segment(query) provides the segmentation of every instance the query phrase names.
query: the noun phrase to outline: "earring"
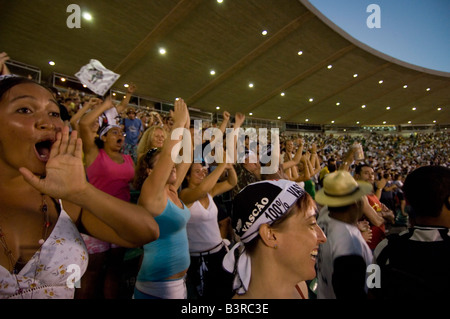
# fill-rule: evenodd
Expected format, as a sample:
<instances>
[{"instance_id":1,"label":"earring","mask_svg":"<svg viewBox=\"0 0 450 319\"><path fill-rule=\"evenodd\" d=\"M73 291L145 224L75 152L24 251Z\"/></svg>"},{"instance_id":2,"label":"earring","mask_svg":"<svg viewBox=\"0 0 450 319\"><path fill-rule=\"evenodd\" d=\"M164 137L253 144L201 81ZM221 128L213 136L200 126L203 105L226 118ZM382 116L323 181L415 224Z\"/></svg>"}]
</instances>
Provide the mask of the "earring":
<instances>
[{"instance_id":1,"label":"earring","mask_svg":"<svg viewBox=\"0 0 450 319\"><path fill-rule=\"evenodd\" d=\"M275 249L279 248L278 247L278 245L276 244L272 247Z\"/></svg>"}]
</instances>

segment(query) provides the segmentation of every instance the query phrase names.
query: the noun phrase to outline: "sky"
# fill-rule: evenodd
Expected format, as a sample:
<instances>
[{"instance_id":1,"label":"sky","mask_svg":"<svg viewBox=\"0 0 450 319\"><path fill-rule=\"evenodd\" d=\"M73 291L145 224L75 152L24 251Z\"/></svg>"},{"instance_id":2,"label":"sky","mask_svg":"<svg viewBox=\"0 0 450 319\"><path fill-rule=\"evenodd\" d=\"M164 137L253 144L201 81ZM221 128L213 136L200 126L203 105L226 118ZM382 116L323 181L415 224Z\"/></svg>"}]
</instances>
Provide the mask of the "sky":
<instances>
[{"instance_id":1,"label":"sky","mask_svg":"<svg viewBox=\"0 0 450 319\"><path fill-rule=\"evenodd\" d=\"M335 24L351 36L376 50L400 60L414 65L437 71L450 72L450 0L309 0L310 3ZM367 20L374 22L379 21L379 28L372 28L368 26ZM378 5L379 10L367 10L370 4Z\"/></svg>"}]
</instances>

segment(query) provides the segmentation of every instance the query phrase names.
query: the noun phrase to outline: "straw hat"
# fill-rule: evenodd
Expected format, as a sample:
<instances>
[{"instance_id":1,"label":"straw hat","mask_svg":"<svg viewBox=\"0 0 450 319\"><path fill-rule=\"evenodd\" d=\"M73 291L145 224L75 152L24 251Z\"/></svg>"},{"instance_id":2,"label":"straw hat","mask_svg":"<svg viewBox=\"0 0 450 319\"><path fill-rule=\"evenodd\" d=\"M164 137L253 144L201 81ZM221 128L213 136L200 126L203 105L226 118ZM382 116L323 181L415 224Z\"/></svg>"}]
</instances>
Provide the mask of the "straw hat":
<instances>
[{"instance_id":1,"label":"straw hat","mask_svg":"<svg viewBox=\"0 0 450 319\"><path fill-rule=\"evenodd\" d=\"M372 192L373 189L371 184L363 181L356 181L349 172L340 170L326 175L323 182L323 187L315 194L315 200L321 205L326 205L332 207L340 207L349 205L355 202L364 196Z\"/></svg>"}]
</instances>

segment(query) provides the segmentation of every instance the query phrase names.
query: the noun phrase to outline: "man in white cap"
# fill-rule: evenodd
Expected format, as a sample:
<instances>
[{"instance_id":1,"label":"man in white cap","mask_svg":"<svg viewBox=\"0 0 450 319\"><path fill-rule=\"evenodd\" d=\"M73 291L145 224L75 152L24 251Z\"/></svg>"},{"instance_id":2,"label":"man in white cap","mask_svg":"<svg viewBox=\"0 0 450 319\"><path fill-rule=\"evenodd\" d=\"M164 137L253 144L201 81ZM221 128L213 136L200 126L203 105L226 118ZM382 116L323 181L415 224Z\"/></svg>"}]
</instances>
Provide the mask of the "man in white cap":
<instances>
[{"instance_id":1,"label":"man in white cap","mask_svg":"<svg viewBox=\"0 0 450 319\"><path fill-rule=\"evenodd\" d=\"M363 214L363 197L372 191L372 186L368 183L361 181L357 181L346 171L340 170L329 174L324 178L323 187L316 194L315 198L318 203L324 206L320 212L318 222L329 240L320 246L317 264L318 271L317 276L317 299L363 299L367 297L366 273L367 266L372 262L372 253L356 224Z\"/></svg>"}]
</instances>

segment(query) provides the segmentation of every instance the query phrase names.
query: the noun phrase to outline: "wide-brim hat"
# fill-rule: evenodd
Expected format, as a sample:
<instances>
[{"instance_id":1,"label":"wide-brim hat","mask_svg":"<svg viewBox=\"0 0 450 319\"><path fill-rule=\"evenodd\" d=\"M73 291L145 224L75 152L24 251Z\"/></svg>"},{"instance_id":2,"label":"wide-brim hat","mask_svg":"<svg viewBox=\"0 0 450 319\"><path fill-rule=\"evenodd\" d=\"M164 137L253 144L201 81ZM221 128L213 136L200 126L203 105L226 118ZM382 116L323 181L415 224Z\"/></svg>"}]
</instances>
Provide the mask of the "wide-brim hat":
<instances>
[{"instance_id":1,"label":"wide-brim hat","mask_svg":"<svg viewBox=\"0 0 450 319\"><path fill-rule=\"evenodd\" d=\"M346 171L339 170L326 175L323 181L323 188L322 188L316 192L315 199L320 205L326 205L330 207L340 207L349 205L354 203L364 196L371 193L373 190L372 184L362 181L356 181L350 173Z\"/></svg>"}]
</instances>

